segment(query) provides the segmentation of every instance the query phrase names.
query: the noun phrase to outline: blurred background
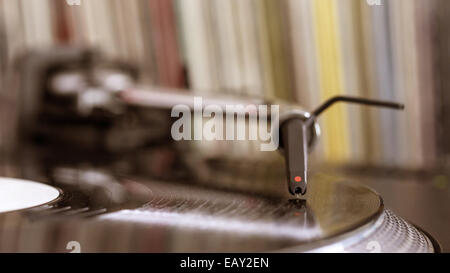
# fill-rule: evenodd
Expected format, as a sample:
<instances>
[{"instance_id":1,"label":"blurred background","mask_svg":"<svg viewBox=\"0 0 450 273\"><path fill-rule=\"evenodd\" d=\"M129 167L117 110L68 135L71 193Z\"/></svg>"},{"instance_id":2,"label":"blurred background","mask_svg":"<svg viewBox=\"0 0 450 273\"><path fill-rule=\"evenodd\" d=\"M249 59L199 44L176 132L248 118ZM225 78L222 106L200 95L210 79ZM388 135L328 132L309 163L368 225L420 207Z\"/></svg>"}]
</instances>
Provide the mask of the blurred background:
<instances>
[{"instance_id":1,"label":"blurred background","mask_svg":"<svg viewBox=\"0 0 450 273\"><path fill-rule=\"evenodd\" d=\"M11 121L15 110L16 84L27 80L17 74L16 68L22 58L31 52L50 49L56 46L96 49L108 60L132 65L139 73L138 82L148 89L165 87L196 95L213 97L226 95L248 99L280 100L312 110L325 100L337 94L403 102L407 108L402 112L348 105L336 106L321 117L322 136L313 155L313 169L331 174L354 176L384 194L386 203L399 213L428 230L438 234L437 238L450 245L448 230L450 223L449 183L450 157L450 73L450 2L446 0L182 0L86 0L75 1L55 0L0 0L0 82L2 98L2 116ZM234 186L253 178L257 164L262 163L257 172L262 177L283 177L283 163L278 155L261 154L254 143L201 142L193 144L189 152L197 157L219 160L228 167L220 168L228 180L224 182ZM0 139L0 149L8 145L4 133ZM149 159L155 162L169 158L160 155ZM0 129L6 131L11 129L3 122Z\"/></svg>"}]
</instances>

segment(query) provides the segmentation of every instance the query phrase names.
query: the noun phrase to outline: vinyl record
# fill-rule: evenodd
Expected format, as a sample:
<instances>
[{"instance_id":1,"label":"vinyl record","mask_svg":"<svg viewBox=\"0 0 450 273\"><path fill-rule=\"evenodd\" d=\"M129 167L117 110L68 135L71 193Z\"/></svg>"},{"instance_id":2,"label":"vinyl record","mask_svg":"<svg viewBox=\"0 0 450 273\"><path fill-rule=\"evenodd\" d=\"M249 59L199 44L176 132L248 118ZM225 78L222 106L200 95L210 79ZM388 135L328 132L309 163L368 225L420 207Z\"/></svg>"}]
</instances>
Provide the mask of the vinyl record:
<instances>
[{"instance_id":1,"label":"vinyl record","mask_svg":"<svg viewBox=\"0 0 450 273\"><path fill-rule=\"evenodd\" d=\"M83 175L71 173L77 179L72 181L72 188L57 184L66 190L61 200L53 205L20 212L0 214L1 239L21 231L19 237L37 236L42 231L42 244L36 244L36 240L22 240L20 246L14 246L19 252L42 252L47 251L66 252L66 242L78 241L86 252L116 251L121 252L191 252L230 251L238 252L257 251L276 251L280 249L310 244L355 230L377 220L383 209L380 197L372 191L364 187L322 176L315 177L311 186L307 201L303 200L265 197L240 193L226 192L189 185L149 181L141 179L124 179L117 183L117 192L122 193L123 202L112 203L120 194L115 193L110 180L106 194L98 194L98 190L86 191L86 185L81 183L82 177L91 179L90 183L98 184L102 177L98 174ZM67 184L70 171L64 169L64 175L56 175L60 179L65 179ZM133 196L133 189L141 194L140 205ZM88 195L89 203L85 203L79 196ZM7 244L2 244L2 251L8 251ZM50 232L58 229L57 233Z\"/></svg>"}]
</instances>

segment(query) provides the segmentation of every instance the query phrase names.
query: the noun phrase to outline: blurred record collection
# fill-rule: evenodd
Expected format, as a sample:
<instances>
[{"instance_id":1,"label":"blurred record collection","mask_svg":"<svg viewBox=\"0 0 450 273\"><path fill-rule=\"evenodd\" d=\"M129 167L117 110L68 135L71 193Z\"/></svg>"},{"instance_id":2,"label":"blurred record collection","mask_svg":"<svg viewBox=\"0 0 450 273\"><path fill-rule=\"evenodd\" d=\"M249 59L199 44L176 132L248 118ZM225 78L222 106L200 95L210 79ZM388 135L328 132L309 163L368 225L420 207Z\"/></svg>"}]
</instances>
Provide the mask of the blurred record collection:
<instances>
[{"instance_id":1,"label":"blurred record collection","mask_svg":"<svg viewBox=\"0 0 450 273\"><path fill-rule=\"evenodd\" d=\"M372 6L363 0L326 1L294 0L271 1L267 0L223 1L217 0L171 1L149 0L113 0L81 1L79 6L56 0L3 0L0 4L7 40L9 61L19 53L31 48L38 48L56 44L72 44L98 47L110 57L138 63L146 82L156 85L189 89L200 94L224 93L296 101L308 109L333 95L344 94L401 101L407 105L404 114L392 113L388 110L375 111L354 107L339 106L324 117L323 144L319 153L323 159L331 163L347 162L415 168L434 166L436 162L445 162L450 151L445 142L450 126L437 126L432 120L436 118L442 125L447 125L446 80L446 35L435 35L440 31L446 32L446 13L449 7L446 0L430 0L382 1L380 6Z\"/></svg>"}]
</instances>

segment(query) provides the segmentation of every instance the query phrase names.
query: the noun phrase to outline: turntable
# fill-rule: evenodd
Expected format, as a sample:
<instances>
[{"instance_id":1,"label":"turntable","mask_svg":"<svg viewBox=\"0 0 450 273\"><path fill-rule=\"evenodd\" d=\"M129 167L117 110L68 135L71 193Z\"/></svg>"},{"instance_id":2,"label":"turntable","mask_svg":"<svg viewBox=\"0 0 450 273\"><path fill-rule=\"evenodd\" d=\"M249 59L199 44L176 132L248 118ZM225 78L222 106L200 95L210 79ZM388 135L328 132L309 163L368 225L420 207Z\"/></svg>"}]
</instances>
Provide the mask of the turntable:
<instances>
[{"instance_id":1,"label":"turntable","mask_svg":"<svg viewBox=\"0 0 450 273\"><path fill-rule=\"evenodd\" d=\"M351 181L308 171L308 156L320 132L315 120L326 108L336 102L343 101L396 108L402 107L394 103L343 97L334 98L311 113L298 109L288 108L281 117L279 126L283 160L271 166L271 176L263 188L252 177L268 166L259 167L256 161L245 172L250 178L239 184L222 183L222 174L234 172L236 163L211 161L199 162L186 155L186 147L171 141L169 135L171 122L166 107L177 101L190 101L191 97L180 93L161 99L159 92L140 92L135 88L136 72L133 68L104 61L91 52L73 49L56 50L41 52L26 57L19 70L27 77L18 89L17 102L20 106L16 124L9 129L17 134L9 139L16 142L8 157L1 157L0 174L11 178L0 178L0 252L420 252L425 253L440 252L440 247L429 234L400 218L384 206L382 198L373 190ZM112 79L121 90L112 90L107 83ZM86 93L87 88L96 92L93 101ZM287 177L288 191L282 186Z\"/></svg>"}]
</instances>

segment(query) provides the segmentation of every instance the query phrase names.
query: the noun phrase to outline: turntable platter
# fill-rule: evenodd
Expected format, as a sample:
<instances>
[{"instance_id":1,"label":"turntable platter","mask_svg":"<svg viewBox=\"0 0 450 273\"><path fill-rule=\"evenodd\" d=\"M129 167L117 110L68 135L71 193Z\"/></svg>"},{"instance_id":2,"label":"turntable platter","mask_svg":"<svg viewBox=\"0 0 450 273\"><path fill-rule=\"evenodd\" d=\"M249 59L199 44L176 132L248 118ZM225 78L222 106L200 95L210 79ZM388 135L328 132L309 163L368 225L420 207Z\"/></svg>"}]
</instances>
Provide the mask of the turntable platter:
<instances>
[{"instance_id":1,"label":"turntable platter","mask_svg":"<svg viewBox=\"0 0 450 273\"><path fill-rule=\"evenodd\" d=\"M60 192L56 188L40 183L23 180L8 178L0 178L0 213L16 211L44 205L56 200L60 196Z\"/></svg>"},{"instance_id":2,"label":"turntable platter","mask_svg":"<svg viewBox=\"0 0 450 273\"><path fill-rule=\"evenodd\" d=\"M0 252L67 252L69 243L76 242L82 252L168 252L172 253L189 252L275 252L280 251L299 252L320 251L329 252L367 252L374 243L379 243L382 252L434 252L433 244L426 235L384 208L382 200L378 194L363 186L328 176L319 175L311 178L312 183L308 190L307 200L294 200L281 196L265 196L200 187L195 185L179 184L132 178L120 180L122 184L134 187L138 184L148 189L144 205L109 209L94 216L89 211L76 209L58 201L51 208L28 210L23 212L0 214Z\"/></svg>"}]
</instances>

